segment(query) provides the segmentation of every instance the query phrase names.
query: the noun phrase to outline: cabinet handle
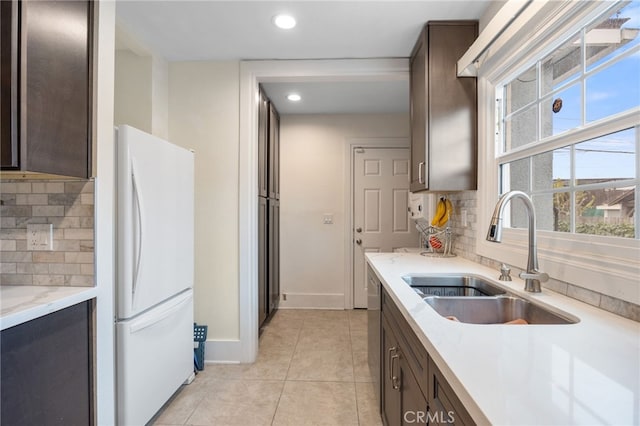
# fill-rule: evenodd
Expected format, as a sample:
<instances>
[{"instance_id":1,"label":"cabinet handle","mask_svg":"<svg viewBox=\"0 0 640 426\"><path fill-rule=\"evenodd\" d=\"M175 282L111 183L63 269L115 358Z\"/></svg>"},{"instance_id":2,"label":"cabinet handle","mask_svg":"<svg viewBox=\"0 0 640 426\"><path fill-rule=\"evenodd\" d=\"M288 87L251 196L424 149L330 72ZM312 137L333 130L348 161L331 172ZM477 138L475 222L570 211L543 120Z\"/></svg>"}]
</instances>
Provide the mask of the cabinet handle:
<instances>
[{"instance_id":1,"label":"cabinet handle","mask_svg":"<svg viewBox=\"0 0 640 426\"><path fill-rule=\"evenodd\" d=\"M395 361L399 359L399 356L400 355L396 354L391 357L391 375L392 387L395 391L400 389L400 385L398 376L394 375L394 369Z\"/></svg>"},{"instance_id":2,"label":"cabinet handle","mask_svg":"<svg viewBox=\"0 0 640 426\"><path fill-rule=\"evenodd\" d=\"M423 168L425 164L425 162L421 162L419 163L418 176L418 180L420 184L424 184L423 177L422 179L423 172Z\"/></svg>"},{"instance_id":3,"label":"cabinet handle","mask_svg":"<svg viewBox=\"0 0 640 426\"><path fill-rule=\"evenodd\" d=\"M389 365L389 376L390 380L393 380L392 372L393 366L393 361L392 352L396 352L397 351L397 347L393 346L395 347L391 347L388 349Z\"/></svg>"}]
</instances>

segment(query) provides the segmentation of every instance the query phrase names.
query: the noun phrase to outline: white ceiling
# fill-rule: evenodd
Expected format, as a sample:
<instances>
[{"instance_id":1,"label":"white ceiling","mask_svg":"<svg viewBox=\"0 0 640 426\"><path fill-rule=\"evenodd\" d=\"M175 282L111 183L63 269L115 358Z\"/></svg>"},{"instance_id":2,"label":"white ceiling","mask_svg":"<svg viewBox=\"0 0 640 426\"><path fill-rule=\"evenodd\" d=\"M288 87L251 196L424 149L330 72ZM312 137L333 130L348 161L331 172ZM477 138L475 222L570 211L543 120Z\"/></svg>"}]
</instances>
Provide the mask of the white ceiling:
<instances>
[{"instance_id":1,"label":"white ceiling","mask_svg":"<svg viewBox=\"0 0 640 426\"><path fill-rule=\"evenodd\" d=\"M267 95L281 115L292 114L358 114L409 113L409 84L408 79L399 81L355 81L343 82L263 83L262 85ZM287 101L286 96L292 92L301 95L302 99L297 102Z\"/></svg>"},{"instance_id":2,"label":"white ceiling","mask_svg":"<svg viewBox=\"0 0 640 426\"><path fill-rule=\"evenodd\" d=\"M379 58L408 57L422 27L428 20L467 19L479 19L491 0L341 1L330 0L320 1L243 1L117 1L117 25L152 51L171 61L218 60ZM399 81L384 82L322 83L296 83L296 88L304 97L297 110L281 102L283 94L295 90L284 83L269 83L267 92L274 100L281 113L331 113L402 112L408 110L408 83ZM276 28L270 20L278 13L290 13L297 19L297 26L292 30L286 31Z\"/></svg>"}]
</instances>

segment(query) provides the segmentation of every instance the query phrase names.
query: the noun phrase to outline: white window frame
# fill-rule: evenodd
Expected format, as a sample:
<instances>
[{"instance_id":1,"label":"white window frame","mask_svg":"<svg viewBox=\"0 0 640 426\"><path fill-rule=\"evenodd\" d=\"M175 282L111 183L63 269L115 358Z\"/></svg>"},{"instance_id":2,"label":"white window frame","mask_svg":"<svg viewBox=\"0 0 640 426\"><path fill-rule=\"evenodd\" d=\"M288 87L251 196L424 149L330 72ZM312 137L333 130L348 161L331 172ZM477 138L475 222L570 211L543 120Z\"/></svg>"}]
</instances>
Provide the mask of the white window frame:
<instances>
[{"instance_id":1,"label":"white window frame","mask_svg":"<svg viewBox=\"0 0 640 426\"><path fill-rule=\"evenodd\" d=\"M478 218L476 251L482 256L524 268L527 257L527 230L517 229L504 229L503 244L489 243L485 237L491 214L498 198L499 184L498 161L503 162L516 153L501 154L500 141L495 139L496 122L502 118L496 115L496 89L531 66L535 61L562 44L585 25L611 8L613 2L549 2L549 6L528 17L528 22L505 32L494 44L489 54L484 58L478 73L479 174L478 199ZM538 231L538 252L541 269L555 279L640 305L640 240L634 239L561 233L546 231ZM626 123L628 128L640 123L640 110L623 114L613 122L609 120L591 123L573 134L576 142L585 141L599 135L608 126L613 130ZM567 145L567 136L561 133L557 138L563 138L563 145ZM551 150L551 145L545 144L539 152ZM636 196L636 211L640 202Z\"/></svg>"}]
</instances>

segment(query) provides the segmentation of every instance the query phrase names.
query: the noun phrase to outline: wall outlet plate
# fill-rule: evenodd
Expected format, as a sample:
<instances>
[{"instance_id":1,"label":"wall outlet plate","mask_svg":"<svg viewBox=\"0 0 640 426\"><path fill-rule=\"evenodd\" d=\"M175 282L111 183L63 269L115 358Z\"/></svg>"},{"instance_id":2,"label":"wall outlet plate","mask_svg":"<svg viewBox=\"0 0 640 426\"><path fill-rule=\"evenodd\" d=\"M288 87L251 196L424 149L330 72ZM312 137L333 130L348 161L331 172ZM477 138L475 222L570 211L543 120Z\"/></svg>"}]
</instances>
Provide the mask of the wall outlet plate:
<instances>
[{"instance_id":1,"label":"wall outlet plate","mask_svg":"<svg viewBox=\"0 0 640 426\"><path fill-rule=\"evenodd\" d=\"M27 251L49 251L53 250L53 224L27 224Z\"/></svg>"}]
</instances>

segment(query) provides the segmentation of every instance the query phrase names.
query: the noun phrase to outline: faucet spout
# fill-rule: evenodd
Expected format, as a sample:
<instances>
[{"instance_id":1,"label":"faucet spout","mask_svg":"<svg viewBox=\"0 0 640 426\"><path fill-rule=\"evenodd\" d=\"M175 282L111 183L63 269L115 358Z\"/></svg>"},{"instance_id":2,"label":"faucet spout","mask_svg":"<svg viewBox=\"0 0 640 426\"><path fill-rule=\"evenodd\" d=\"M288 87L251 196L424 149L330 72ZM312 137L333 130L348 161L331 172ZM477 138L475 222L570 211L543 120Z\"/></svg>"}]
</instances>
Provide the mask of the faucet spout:
<instances>
[{"instance_id":1,"label":"faucet spout","mask_svg":"<svg viewBox=\"0 0 640 426\"><path fill-rule=\"evenodd\" d=\"M490 224L486 239L492 242L501 242L502 238L503 217L503 213L506 206L512 199L519 198L523 201L528 217L528 251L527 270L519 275L525 282L525 291L534 292L541 292L541 282L547 282L549 277L546 273L539 271L537 252L536 223L535 210L532 200L527 194L521 191L511 191L502 195L496 204Z\"/></svg>"}]
</instances>

